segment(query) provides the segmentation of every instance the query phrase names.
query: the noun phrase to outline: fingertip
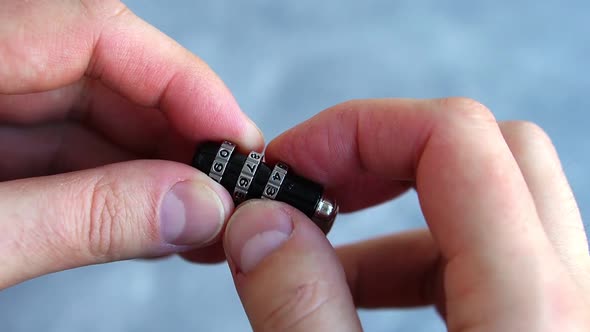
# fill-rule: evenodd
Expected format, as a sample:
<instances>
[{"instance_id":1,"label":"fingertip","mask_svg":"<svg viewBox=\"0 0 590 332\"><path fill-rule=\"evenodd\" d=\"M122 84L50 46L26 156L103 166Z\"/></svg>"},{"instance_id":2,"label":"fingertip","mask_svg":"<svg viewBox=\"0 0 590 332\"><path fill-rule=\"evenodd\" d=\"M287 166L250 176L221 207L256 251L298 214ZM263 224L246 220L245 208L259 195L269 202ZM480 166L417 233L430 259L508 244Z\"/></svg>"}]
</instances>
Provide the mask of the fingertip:
<instances>
[{"instance_id":1,"label":"fingertip","mask_svg":"<svg viewBox=\"0 0 590 332\"><path fill-rule=\"evenodd\" d=\"M224 245L237 289L249 319L255 331L272 331L285 330L296 331L325 330L361 330L343 270L333 249L321 230L303 214L283 203L267 200L258 200L246 203L240 206L229 221L224 240Z\"/></svg>"},{"instance_id":2,"label":"fingertip","mask_svg":"<svg viewBox=\"0 0 590 332\"><path fill-rule=\"evenodd\" d=\"M281 257L302 257L310 265L316 264L317 260L337 260L334 250L322 230L300 211L284 203L265 199L251 200L239 206L229 220L224 233L224 246L226 255L235 274L247 274L259 269L258 265L266 262L268 256L275 256L269 264L261 269L272 268L278 264L289 264L281 261Z\"/></svg>"},{"instance_id":3,"label":"fingertip","mask_svg":"<svg viewBox=\"0 0 590 332\"><path fill-rule=\"evenodd\" d=\"M243 142L242 146L256 151L260 151L264 148L264 144L265 140L264 135L262 131L255 122L246 115L245 115L247 122L245 126Z\"/></svg>"},{"instance_id":4,"label":"fingertip","mask_svg":"<svg viewBox=\"0 0 590 332\"><path fill-rule=\"evenodd\" d=\"M117 20L103 29L85 74L98 79L107 86L128 99L142 106L159 109L171 123L175 130L190 142L198 142L206 140L230 140L247 148L262 148L263 140L260 131L240 108L233 95L221 78L201 59L169 37L135 15L117 16ZM132 65L129 61L132 54Z\"/></svg>"},{"instance_id":5,"label":"fingertip","mask_svg":"<svg viewBox=\"0 0 590 332\"><path fill-rule=\"evenodd\" d=\"M294 228L291 214L283 204L269 201L258 200L248 202L239 207L230 219L227 226L225 234L225 242L226 254L231 261L237 273L247 273L253 270L263 259L281 246L290 236Z\"/></svg>"}]
</instances>

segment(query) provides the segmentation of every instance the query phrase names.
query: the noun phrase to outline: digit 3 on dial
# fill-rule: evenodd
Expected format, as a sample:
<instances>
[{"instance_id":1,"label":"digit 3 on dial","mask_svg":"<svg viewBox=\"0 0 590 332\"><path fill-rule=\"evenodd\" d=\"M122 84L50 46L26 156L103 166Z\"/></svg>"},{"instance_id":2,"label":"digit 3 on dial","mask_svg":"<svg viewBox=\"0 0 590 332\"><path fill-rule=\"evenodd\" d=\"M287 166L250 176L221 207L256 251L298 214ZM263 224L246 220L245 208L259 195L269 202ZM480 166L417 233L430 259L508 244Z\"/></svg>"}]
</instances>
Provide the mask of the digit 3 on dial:
<instances>
[{"instance_id":1,"label":"digit 3 on dial","mask_svg":"<svg viewBox=\"0 0 590 332\"><path fill-rule=\"evenodd\" d=\"M338 212L338 207L334 201L324 197L324 191L322 186L292 172L286 164L279 162L272 168L265 163L262 154L252 151L246 155L236 151L236 145L227 141L221 143L209 142L199 145L192 161L192 166L207 174L213 179L218 182L231 193L236 206L249 199L260 198L270 199L284 202L298 209L308 216L326 235L331 228Z\"/></svg>"}]
</instances>

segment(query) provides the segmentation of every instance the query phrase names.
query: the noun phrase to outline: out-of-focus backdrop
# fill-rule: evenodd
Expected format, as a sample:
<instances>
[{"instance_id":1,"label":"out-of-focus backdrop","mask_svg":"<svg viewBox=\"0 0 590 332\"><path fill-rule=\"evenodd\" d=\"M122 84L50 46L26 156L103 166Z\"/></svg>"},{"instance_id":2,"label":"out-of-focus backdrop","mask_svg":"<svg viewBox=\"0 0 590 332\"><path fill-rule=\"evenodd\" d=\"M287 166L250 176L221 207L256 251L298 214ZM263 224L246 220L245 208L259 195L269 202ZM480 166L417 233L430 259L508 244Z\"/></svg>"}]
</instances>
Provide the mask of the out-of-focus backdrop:
<instances>
[{"instance_id":1,"label":"out-of-focus backdrop","mask_svg":"<svg viewBox=\"0 0 590 332\"><path fill-rule=\"evenodd\" d=\"M127 4L135 12L208 62L232 90L243 109L260 127L268 140L331 105L354 98L468 96L479 100L491 108L499 119L526 119L540 124L554 140L585 217L590 213L589 169L590 123L590 2L579 0L510 1L424 0L370 1L303 0L293 1L234 0L188 1L150 1L128 0ZM0 293L0 332L38 331L250 331L226 265L198 266L175 258L157 262L131 261L78 269L47 276L21 284ZM415 195L410 193L395 201L358 213L341 216L328 238L336 245L387 233L424 226ZM366 331L445 331L441 321L431 308L407 310L360 310Z\"/></svg>"}]
</instances>

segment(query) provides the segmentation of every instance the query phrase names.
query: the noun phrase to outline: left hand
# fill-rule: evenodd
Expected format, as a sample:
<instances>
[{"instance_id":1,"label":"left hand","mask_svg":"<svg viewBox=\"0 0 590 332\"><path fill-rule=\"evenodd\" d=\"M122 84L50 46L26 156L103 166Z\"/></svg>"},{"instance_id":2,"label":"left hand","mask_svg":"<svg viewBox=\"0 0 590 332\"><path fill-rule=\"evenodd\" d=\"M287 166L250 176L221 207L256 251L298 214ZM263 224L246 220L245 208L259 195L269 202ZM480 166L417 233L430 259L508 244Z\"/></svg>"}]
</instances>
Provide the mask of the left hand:
<instances>
[{"instance_id":1,"label":"left hand","mask_svg":"<svg viewBox=\"0 0 590 332\"><path fill-rule=\"evenodd\" d=\"M43 274L80 266L130 258L159 256L201 247L184 255L195 261L209 261L222 257L223 252L206 247L217 242L224 223L233 207L229 194L217 183L187 164L198 141L229 139L246 148L259 149L263 144L260 132L242 112L224 84L204 62L132 13L117 0L45 1L5 0L0 3L0 250L0 289ZM155 161L133 159L165 159Z\"/></svg>"}]
</instances>

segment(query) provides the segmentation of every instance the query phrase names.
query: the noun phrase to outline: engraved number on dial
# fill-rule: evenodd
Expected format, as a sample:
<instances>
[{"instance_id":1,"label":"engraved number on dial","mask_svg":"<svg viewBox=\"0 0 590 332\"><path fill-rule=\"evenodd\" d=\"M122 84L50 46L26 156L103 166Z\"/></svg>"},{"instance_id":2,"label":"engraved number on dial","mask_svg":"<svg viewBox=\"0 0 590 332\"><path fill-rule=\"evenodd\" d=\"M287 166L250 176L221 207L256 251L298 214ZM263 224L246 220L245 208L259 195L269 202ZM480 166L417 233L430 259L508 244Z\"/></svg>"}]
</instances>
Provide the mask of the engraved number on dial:
<instances>
[{"instance_id":1,"label":"engraved number on dial","mask_svg":"<svg viewBox=\"0 0 590 332\"><path fill-rule=\"evenodd\" d=\"M249 179L244 177L240 177L239 180L239 185L242 187L248 187L250 183L250 180Z\"/></svg>"},{"instance_id":2,"label":"engraved number on dial","mask_svg":"<svg viewBox=\"0 0 590 332\"><path fill-rule=\"evenodd\" d=\"M265 190L265 193L269 196L275 196L277 194L278 190L278 188L269 186L267 186Z\"/></svg>"},{"instance_id":3,"label":"engraved number on dial","mask_svg":"<svg viewBox=\"0 0 590 332\"><path fill-rule=\"evenodd\" d=\"M257 167L257 165L256 164L252 164L246 163L246 167L249 169L252 174L254 174Z\"/></svg>"},{"instance_id":4,"label":"engraved number on dial","mask_svg":"<svg viewBox=\"0 0 590 332\"><path fill-rule=\"evenodd\" d=\"M223 158L225 158L229 157L230 153L228 150L222 148L222 149L219 150L219 156Z\"/></svg>"},{"instance_id":5,"label":"engraved number on dial","mask_svg":"<svg viewBox=\"0 0 590 332\"><path fill-rule=\"evenodd\" d=\"M277 181L281 181L282 179L281 175L277 172L276 171L273 175L273 180Z\"/></svg>"},{"instance_id":6,"label":"engraved number on dial","mask_svg":"<svg viewBox=\"0 0 590 332\"><path fill-rule=\"evenodd\" d=\"M272 172L264 189L262 196L263 198L276 199L276 198L286 176L288 171L288 167L284 164L280 163L277 163L274 168Z\"/></svg>"},{"instance_id":7,"label":"engraved number on dial","mask_svg":"<svg viewBox=\"0 0 590 332\"><path fill-rule=\"evenodd\" d=\"M232 142L224 141L219 148L214 161L212 164L209 174L210 177L220 183L224 173L228 162L229 162L230 157L234 150L235 146Z\"/></svg>"},{"instance_id":8,"label":"engraved number on dial","mask_svg":"<svg viewBox=\"0 0 590 332\"><path fill-rule=\"evenodd\" d=\"M262 154L253 151L249 153L247 158L243 165L241 170L240 175L235 186L233 195L235 204L238 205L247 197L249 189L254 178L259 165L262 159Z\"/></svg>"}]
</instances>

